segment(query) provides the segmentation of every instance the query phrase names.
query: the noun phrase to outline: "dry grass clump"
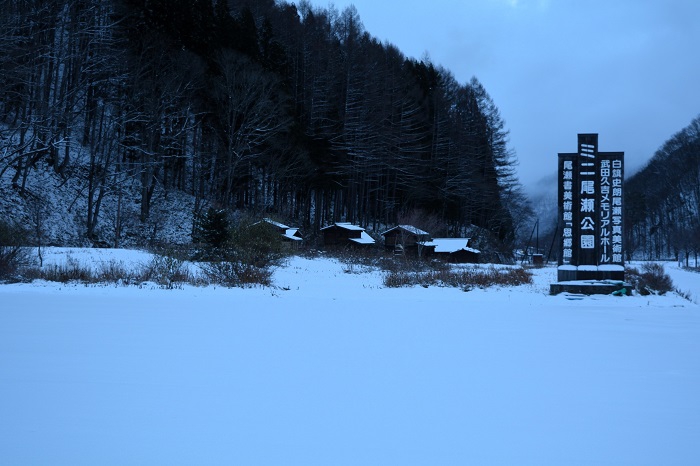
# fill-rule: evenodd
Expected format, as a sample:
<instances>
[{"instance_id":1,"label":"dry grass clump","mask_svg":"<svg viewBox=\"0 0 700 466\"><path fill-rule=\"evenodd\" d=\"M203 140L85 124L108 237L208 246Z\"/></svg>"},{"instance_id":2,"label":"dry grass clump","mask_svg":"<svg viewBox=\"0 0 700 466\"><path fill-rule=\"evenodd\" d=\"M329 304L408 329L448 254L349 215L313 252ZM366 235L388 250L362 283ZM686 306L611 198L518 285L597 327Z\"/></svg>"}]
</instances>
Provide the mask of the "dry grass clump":
<instances>
[{"instance_id":1,"label":"dry grass clump","mask_svg":"<svg viewBox=\"0 0 700 466\"><path fill-rule=\"evenodd\" d=\"M34 268L25 272L25 277L31 279L42 279L47 281L63 283L139 285L148 282L154 283L163 288L170 289L177 288L187 283L196 284L198 280L188 269L182 260L166 255L154 255L149 263L129 269L121 261L113 261L97 264L94 268L81 262L74 258L69 256L65 263L46 266L42 268Z\"/></svg>"},{"instance_id":2,"label":"dry grass clump","mask_svg":"<svg viewBox=\"0 0 700 466\"><path fill-rule=\"evenodd\" d=\"M388 287L402 287L419 285L424 287L433 286L456 287L467 291L475 287L482 288L493 286L515 286L532 283L532 273L522 268L499 268L491 266L486 268L453 269L447 268L425 271L388 271L384 278L384 285Z\"/></svg>"},{"instance_id":3,"label":"dry grass clump","mask_svg":"<svg viewBox=\"0 0 700 466\"><path fill-rule=\"evenodd\" d=\"M95 283L98 281L96 275L91 268L82 264L76 259L72 257L68 257L65 264L55 264L46 266L38 271L38 278L49 281L64 283L74 282L87 283Z\"/></svg>"}]
</instances>

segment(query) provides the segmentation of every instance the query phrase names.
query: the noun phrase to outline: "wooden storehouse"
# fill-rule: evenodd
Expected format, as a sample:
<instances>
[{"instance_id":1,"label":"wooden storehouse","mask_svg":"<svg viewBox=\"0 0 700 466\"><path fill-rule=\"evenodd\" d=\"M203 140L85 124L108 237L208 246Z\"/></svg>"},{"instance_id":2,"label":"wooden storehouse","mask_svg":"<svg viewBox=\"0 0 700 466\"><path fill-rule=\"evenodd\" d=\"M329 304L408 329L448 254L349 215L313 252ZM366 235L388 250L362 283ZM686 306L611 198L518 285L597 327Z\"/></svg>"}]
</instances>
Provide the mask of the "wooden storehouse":
<instances>
[{"instance_id":1,"label":"wooden storehouse","mask_svg":"<svg viewBox=\"0 0 700 466\"><path fill-rule=\"evenodd\" d=\"M360 226L349 223L342 222L338 222L321 229L325 246L346 246L350 245L365 246L375 244L375 240Z\"/></svg>"},{"instance_id":2,"label":"wooden storehouse","mask_svg":"<svg viewBox=\"0 0 700 466\"><path fill-rule=\"evenodd\" d=\"M291 247L299 247L303 239L303 238L298 228L293 228L265 217L261 223L267 225L281 235L281 239L286 242L290 243Z\"/></svg>"},{"instance_id":3,"label":"wooden storehouse","mask_svg":"<svg viewBox=\"0 0 700 466\"><path fill-rule=\"evenodd\" d=\"M386 231L381 234L384 238L384 245L386 249L392 251L396 254L414 253L412 254L422 255L423 244L430 241L430 237L429 233L411 225L399 225Z\"/></svg>"}]
</instances>

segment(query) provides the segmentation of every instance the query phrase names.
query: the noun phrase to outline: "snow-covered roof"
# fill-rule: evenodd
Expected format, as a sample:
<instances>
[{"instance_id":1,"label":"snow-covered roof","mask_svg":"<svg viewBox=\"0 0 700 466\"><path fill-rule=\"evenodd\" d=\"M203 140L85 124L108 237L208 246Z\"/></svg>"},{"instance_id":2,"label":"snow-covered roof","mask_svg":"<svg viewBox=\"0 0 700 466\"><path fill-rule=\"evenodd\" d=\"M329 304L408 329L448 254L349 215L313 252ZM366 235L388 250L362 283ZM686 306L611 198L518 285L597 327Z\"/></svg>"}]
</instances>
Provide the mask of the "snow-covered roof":
<instances>
[{"instance_id":1,"label":"snow-covered roof","mask_svg":"<svg viewBox=\"0 0 700 466\"><path fill-rule=\"evenodd\" d=\"M281 223L280 223L268 218L264 218L263 220L268 223L277 227L285 230L290 229L290 227Z\"/></svg>"},{"instance_id":2,"label":"snow-covered roof","mask_svg":"<svg viewBox=\"0 0 700 466\"><path fill-rule=\"evenodd\" d=\"M382 236L385 235L390 232L397 229L402 229L410 233L417 235L429 235L429 233L411 225L399 225L397 226L392 228L388 230L381 234Z\"/></svg>"},{"instance_id":3,"label":"snow-covered roof","mask_svg":"<svg viewBox=\"0 0 700 466\"><path fill-rule=\"evenodd\" d=\"M480 251L467 246L469 242L470 238L434 238L432 241L420 243L424 246L435 246L435 253L452 253L463 250L476 253L480 253Z\"/></svg>"},{"instance_id":4,"label":"snow-covered roof","mask_svg":"<svg viewBox=\"0 0 700 466\"><path fill-rule=\"evenodd\" d=\"M327 226L323 228L321 228L321 231L328 229L334 226L345 229L355 231L364 231L364 228L361 227L357 225L352 224L348 222L337 222L332 225Z\"/></svg>"},{"instance_id":5,"label":"snow-covered roof","mask_svg":"<svg viewBox=\"0 0 700 466\"><path fill-rule=\"evenodd\" d=\"M359 244L373 244L376 242L375 241L369 234L364 231L362 231L361 236L360 238L349 238L349 240Z\"/></svg>"},{"instance_id":6,"label":"snow-covered roof","mask_svg":"<svg viewBox=\"0 0 700 466\"><path fill-rule=\"evenodd\" d=\"M303 239L300 237L294 235L298 232L298 228L287 228L282 236L287 239L293 240L296 241L300 241Z\"/></svg>"}]
</instances>

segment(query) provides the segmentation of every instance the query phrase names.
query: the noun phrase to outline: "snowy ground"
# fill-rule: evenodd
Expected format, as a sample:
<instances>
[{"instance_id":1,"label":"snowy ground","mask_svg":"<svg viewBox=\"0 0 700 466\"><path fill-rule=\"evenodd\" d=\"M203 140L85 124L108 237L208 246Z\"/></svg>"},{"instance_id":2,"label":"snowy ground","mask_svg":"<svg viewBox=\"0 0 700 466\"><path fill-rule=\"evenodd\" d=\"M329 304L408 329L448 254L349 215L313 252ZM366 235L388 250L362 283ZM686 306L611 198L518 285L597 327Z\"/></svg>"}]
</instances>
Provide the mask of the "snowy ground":
<instances>
[{"instance_id":1,"label":"snowy ground","mask_svg":"<svg viewBox=\"0 0 700 466\"><path fill-rule=\"evenodd\" d=\"M188 287L183 290L37 283L0 286L0 464L5 465L680 465L700 465L700 282L697 275L667 266L679 289L692 294L695 304L676 295L661 297L587 297L578 301L547 294L556 272L551 268L538 269L535 286L467 291L442 288L383 289L381 272L345 273L346 267L332 260L295 258L275 273L276 288L234 289ZM149 260L146 253L101 250L97 261L116 258L130 264ZM70 254L56 248L47 261L60 261ZM80 250L69 255L85 260Z\"/></svg>"}]
</instances>

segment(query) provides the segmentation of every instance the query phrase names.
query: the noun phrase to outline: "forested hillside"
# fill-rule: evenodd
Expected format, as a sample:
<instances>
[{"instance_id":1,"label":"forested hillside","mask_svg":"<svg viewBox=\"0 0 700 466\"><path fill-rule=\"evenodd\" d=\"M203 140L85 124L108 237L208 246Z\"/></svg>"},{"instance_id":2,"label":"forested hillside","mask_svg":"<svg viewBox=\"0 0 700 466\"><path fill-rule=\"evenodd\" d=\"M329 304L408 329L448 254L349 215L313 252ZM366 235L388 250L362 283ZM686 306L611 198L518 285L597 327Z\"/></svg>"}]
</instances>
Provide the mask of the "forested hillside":
<instances>
[{"instance_id":1,"label":"forested hillside","mask_svg":"<svg viewBox=\"0 0 700 466\"><path fill-rule=\"evenodd\" d=\"M191 219L208 207L278 216L314 232L328 222L346 220L374 229L408 218L427 217L439 220L452 235L476 229L494 243L509 248L527 207L512 169L515 163L504 123L494 102L477 79L461 84L448 71L425 60L408 59L393 45L380 42L364 29L357 10L314 9L304 0L296 5L268 0L252 1L198 0L64 0L55 2L0 0L0 190L24 202L24 217L32 216L36 227L43 212L67 209L60 214L75 220L76 238L113 244L140 228L155 236L160 224L153 218L177 214ZM49 185L61 191L61 203L42 194Z\"/></svg>"},{"instance_id":2,"label":"forested hillside","mask_svg":"<svg viewBox=\"0 0 700 466\"><path fill-rule=\"evenodd\" d=\"M667 141L655 154L648 164L626 182L626 225L628 254L649 259L668 258L686 259L690 254L696 257L700 251L700 116Z\"/></svg>"}]
</instances>

